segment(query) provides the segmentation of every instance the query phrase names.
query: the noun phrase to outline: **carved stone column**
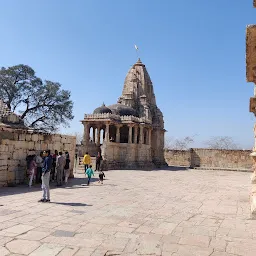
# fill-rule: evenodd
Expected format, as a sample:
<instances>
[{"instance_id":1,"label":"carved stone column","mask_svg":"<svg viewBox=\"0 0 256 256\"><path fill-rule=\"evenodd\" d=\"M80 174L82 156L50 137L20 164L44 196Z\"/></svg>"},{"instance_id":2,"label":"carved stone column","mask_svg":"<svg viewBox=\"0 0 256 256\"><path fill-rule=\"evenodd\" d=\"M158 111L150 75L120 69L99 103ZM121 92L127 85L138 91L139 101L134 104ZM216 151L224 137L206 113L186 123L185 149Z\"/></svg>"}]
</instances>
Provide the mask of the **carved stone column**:
<instances>
[{"instance_id":1,"label":"carved stone column","mask_svg":"<svg viewBox=\"0 0 256 256\"><path fill-rule=\"evenodd\" d=\"M109 124L106 124L105 137L105 141L108 142L109 142Z\"/></svg>"},{"instance_id":2,"label":"carved stone column","mask_svg":"<svg viewBox=\"0 0 256 256\"><path fill-rule=\"evenodd\" d=\"M132 131L133 125L129 125L128 128L129 126L129 132L128 143L131 144L132 144Z\"/></svg>"},{"instance_id":3,"label":"carved stone column","mask_svg":"<svg viewBox=\"0 0 256 256\"><path fill-rule=\"evenodd\" d=\"M137 139L138 135L138 126L134 126L134 143L137 144L138 142L138 137Z\"/></svg>"},{"instance_id":4,"label":"carved stone column","mask_svg":"<svg viewBox=\"0 0 256 256\"><path fill-rule=\"evenodd\" d=\"M88 123L84 123L84 129L83 144L86 145L87 145L89 141L89 130L90 128Z\"/></svg>"},{"instance_id":5,"label":"carved stone column","mask_svg":"<svg viewBox=\"0 0 256 256\"><path fill-rule=\"evenodd\" d=\"M97 129L97 146L100 146L100 126L98 126Z\"/></svg>"},{"instance_id":6,"label":"carved stone column","mask_svg":"<svg viewBox=\"0 0 256 256\"><path fill-rule=\"evenodd\" d=\"M148 133L148 145L152 146L151 145L151 138L152 130L153 129L149 128Z\"/></svg>"},{"instance_id":7,"label":"carved stone column","mask_svg":"<svg viewBox=\"0 0 256 256\"><path fill-rule=\"evenodd\" d=\"M143 144L144 140L144 135L143 131L144 127L143 125L140 125L140 135L139 144Z\"/></svg>"},{"instance_id":8,"label":"carved stone column","mask_svg":"<svg viewBox=\"0 0 256 256\"><path fill-rule=\"evenodd\" d=\"M96 143L95 131L95 127L93 127L93 139L92 137L93 143Z\"/></svg>"},{"instance_id":9,"label":"carved stone column","mask_svg":"<svg viewBox=\"0 0 256 256\"><path fill-rule=\"evenodd\" d=\"M121 125L116 125L116 142L119 143L120 143L120 131Z\"/></svg>"}]
</instances>

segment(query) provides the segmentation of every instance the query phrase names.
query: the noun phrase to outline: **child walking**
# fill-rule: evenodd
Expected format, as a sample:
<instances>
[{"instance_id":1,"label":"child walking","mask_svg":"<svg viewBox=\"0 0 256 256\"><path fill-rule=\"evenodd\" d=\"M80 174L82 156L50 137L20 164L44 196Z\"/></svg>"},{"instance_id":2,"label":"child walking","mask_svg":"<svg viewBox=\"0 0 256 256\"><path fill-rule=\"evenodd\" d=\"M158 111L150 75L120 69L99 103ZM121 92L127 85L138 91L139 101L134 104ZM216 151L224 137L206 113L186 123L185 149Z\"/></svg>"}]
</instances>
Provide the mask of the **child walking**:
<instances>
[{"instance_id":1,"label":"child walking","mask_svg":"<svg viewBox=\"0 0 256 256\"><path fill-rule=\"evenodd\" d=\"M94 177L94 173L92 169L92 165L90 165L88 169L87 167L86 174L88 177L88 181L87 185L89 186L92 174Z\"/></svg>"},{"instance_id":2,"label":"child walking","mask_svg":"<svg viewBox=\"0 0 256 256\"><path fill-rule=\"evenodd\" d=\"M102 184L103 184L103 177L105 177L105 175L103 171L101 170L99 174L99 181L98 182Z\"/></svg>"}]
</instances>

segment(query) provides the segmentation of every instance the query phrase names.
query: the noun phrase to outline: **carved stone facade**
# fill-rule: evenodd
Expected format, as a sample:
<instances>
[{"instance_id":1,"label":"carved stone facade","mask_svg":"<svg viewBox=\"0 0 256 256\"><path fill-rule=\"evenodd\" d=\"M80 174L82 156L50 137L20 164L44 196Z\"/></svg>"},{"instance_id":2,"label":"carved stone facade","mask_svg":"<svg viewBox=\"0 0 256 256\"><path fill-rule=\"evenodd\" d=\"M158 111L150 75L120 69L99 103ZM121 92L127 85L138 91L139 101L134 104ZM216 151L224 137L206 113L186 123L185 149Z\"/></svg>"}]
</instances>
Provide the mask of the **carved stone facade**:
<instances>
[{"instance_id":1,"label":"carved stone facade","mask_svg":"<svg viewBox=\"0 0 256 256\"><path fill-rule=\"evenodd\" d=\"M248 25L246 31L246 76L247 82L253 82L254 84L254 96L250 98L249 111L252 112L256 117L256 25ZM251 178L253 186L251 194L251 210L252 218L256 219L256 123L254 126L254 131L255 143L253 148L253 152L251 154L253 161L252 169L253 173L252 178ZM256 7L256 1L254 1L254 7Z\"/></svg>"},{"instance_id":2,"label":"carved stone facade","mask_svg":"<svg viewBox=\"0 0 256 256\"><path fill-rule=\"evenodd\" d=\"M23 120L21 120L19 116L12 112L10 110L4 102L0 99L0 128L1 126L8 127L12 127L26 129L26 127L24 124Z\"/></svg>"},{"instance_id":3,"label":"carved stone facade","mask_svg":"<svg viewBox=\"0 0 256 256\"><path fill-rule=\"evenodd\" d=\"M139 59L132 67L129 71L125 79L122 95L118 100L117 104L111 105L107 107L104 104L94 110L93 114L85 114L84 120L80 121L84 124L83 153L88 152L92 155L96 155L101 150L103 158L106 160L110 169L150 168L157 166L165 165L164 154L164 135L165 131L164 127L163 114L157 106L152 82L144 64Z\"/></svg>"}]
</instances>

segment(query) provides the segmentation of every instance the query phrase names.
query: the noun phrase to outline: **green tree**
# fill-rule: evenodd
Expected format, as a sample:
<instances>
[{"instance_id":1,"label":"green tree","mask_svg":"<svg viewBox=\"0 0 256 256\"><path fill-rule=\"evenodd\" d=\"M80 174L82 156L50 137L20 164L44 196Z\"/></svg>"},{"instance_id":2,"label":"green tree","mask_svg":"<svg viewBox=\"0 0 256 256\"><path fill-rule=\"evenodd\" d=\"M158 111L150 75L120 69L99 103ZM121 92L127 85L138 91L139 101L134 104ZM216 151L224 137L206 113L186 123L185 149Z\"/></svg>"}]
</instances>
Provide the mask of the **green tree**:
<instances>
[{"instance_id":1,"label":"green tree","mask_svg":"<svg viewBox=\"0 0 256 256\"><path fill-rule=\"evenodd\" d=\"M29 127L38 130L46 132L53 132L57 131L60 125L67 126L73 118L73 103L70 98L70 91L61 89L61 85L57 82L43 81L35 75L35 71L30 67L26 65L18 65L6 68L2 67L0 71L0 98L6 103L10 110L20 115L20 118L24 120L25 124Z\"/></svg>"}]
</instances>

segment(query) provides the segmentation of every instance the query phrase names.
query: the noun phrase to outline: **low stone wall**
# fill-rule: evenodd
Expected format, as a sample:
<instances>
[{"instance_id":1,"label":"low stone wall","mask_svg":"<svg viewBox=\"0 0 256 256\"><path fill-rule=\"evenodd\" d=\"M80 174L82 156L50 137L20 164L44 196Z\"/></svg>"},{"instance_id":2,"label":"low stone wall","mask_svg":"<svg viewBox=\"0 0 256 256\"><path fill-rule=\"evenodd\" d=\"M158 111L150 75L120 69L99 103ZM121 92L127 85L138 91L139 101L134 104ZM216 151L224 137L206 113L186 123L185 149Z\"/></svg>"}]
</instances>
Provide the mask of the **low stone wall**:
<instances>
[{"instance_id":1,"label":"low stone wall","mask_svg":"<svg viewBox=\"0 0 256 256\"><path fill-rule=\"evenodd\" d=\"M182 150L169 150L165 151L165 159L169 166L188 166L194 168L198 167L205 168L233 169L235 170L242 169L246 169L250 170L252 166L252 160L250 156L251 150L220 150L212 149L194 148L186 151Z\"/></svg>"},{"instance_id":2,"label":"low stone wall","mask_svg":"<svg viewBox=\"0 0 256 256\"><path fill-rule=\"evenodd\" d=\"M165 151L165 159L166 161L169 166L190 166L190 163L191 155L190 151L184 150L168 150L170 151Z\"/></svg>"},{"instance_id":3,"label":"low stone wall","mask_svg":"<svg viewBox=\"0 0 256 256\"><path fill-rule=\"evenodd\" d=\"M42 151L48 149L54 152L54 150L63 151L68 151L70 155L71 161L70 165L71 169L71 176L73 173L74 159L75 153L76 137L57 134L52 135L46 134L29 132L29 131L21 129L4 128L0 128L0 186L12 185L13 184L24 183L26 176L26 165L27 167L26 159L27 155L39 154L41 150Z\"/></svg>"}]
</instances>

